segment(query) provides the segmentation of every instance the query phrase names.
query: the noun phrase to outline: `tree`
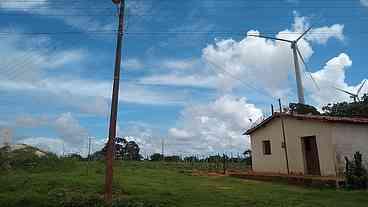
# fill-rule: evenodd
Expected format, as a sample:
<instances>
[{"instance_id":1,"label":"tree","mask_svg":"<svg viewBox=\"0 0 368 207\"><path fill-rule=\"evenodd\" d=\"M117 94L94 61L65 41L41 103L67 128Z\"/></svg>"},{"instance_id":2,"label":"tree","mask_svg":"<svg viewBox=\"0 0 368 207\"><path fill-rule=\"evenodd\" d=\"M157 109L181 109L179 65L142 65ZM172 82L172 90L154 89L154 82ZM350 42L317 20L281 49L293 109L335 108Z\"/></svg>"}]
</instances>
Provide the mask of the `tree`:
<instances>
[{"instance_id":1,"label":"tree","mask_svg":"<svg viewBox=\"0 0 368 207\"><path fill-rule=\"evenodd\" d=\"M151 161L159 161L163 160L163 155L159 153L155 153L151 155L150 158Z\"/></svg>"},{"instance_id":2,"label":"tree","mask_svg":"<svg viewBox=\"0 0 368 207\"><path fill-rule=\"evenodd\" d=\"M323 115L333 116L348 117L363 117L368 118L368 94L364 94L362 98L359 100L355 102L343 102L331 104L331 103L327 105L322 107L323 113Z\"/></svg>"},{"instance_id":3,"label":"tree","mask_svg":"<svg viewBox=\"0 0 368 207\"><path fill-rule=\"evenodd\" d=\"M140 160L141 156L139 154L140 149L137 143L133 141L129 141L125 146L125 152L124 150L126 156L128 156L128 159L131 160Z\"/></svg>"},{"instance_id":4,"label":"tree","mask_svg":"<svg viewBox=\"0 0 368 207\"><path fill-rule=\"evenodd\" d=\"M294 113L301 114L305 114L320 115L320 112L314 107L309 105L298 103L290 103L289 106L289 112Z\"/></svg>"},{"instance_id":5,"label":"tree","mask_svg":"<svg viewBox=\"0 0 368 207\"><path fill-rule=\"evenodd\" d=\"M252 151L249 149L247 150L242 154L245 156L245 163L250 166L252 165Z\"/></svg>"},{"instance_id":6,"label":"tree","mask_svg":"<svg viewBox=\"0 0 368 207\"><path fill-rule=\"evenodd\" d=\"M165 161L172 162L176 162L181 161L181 158L180 157L176 155L171 155L173 156L165 156L164 159Z\"/></svg>"},{"instance_id":7,"label":"tree","mask_svg":"<svg viewBox=\"0 0 368 207\"><path fill-rule=\"evenodd\" d=\"M185 157L184 160L188 162L191 162L198 161L198 158L195 156L187 156L189 157Z\"/></svg>"},{"instance_id":8,"label":"tree","mask_svg":"<svg viewBox=\"0 0 368 207\"><path fill-rule=\"evenodd\" d=\"M345 156L346 164L345 174L346 180L346 185L348 188L355 189L366 189L368 186L368 176L367 171L363 165L362 156L361 152L356 152L352 161L351 161L346 157Z\"/></svg>"},{"instance_id":9,"label":"tree","mask_svg":"<svg viewBox=\"0 0 368 207\"><path fill-rule=\"evenodd\" d=\"M116 137L114 143L115 155L115 159L122 160L140 160L142 156L139 154L140 150L139 145L134 141L128 141L124 138ZM100 151L94 153L91 157L94 158L101 159L106 153L107 147L105 144L105 147ZM102 157L100 156L103 155Z\"/></svg>"}]
</instances>

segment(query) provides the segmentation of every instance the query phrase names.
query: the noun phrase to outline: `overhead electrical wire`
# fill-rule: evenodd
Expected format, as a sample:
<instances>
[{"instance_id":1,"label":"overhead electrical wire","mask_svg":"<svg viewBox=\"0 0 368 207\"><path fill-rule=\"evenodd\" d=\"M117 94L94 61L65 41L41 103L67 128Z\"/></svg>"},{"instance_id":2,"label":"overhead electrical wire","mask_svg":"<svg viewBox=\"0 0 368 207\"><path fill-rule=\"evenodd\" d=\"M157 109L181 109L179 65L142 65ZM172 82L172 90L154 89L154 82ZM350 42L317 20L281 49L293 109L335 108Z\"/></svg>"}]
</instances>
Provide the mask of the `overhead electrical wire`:
<instances>
[{"instance_id":1,"label":"overhead electrical wire","mask_svg":"<svg viewBox=\"0 0 368 207\"><path fill-rule=\"evenodd\" d=\"M245 31L177 31L173 32L167 31L155 31L151 32L147 31L128 31L123 34L125 35L132 36L158 36L162 35L166 36L175 35L175 36L180 35L234 35L245 36ZM65 31L43 32L0 32L0 38L15 35L35 36L42 35L86 35L84 34L93 35L115 35L117 30L92 30L90 31ZM64 14L33 14L36 16L85 16L89 17L106 16L117 16L113 13L101 13L79 14L74 14L69 12ZM260 90L250 84L226 71L222 70L223 73L235 80L237 80L244 85L269 97L276 98L268 93ZM69 8L73 11L106 11L111 10L112 12L114 8L92 7L77 7L73 8ZM37 10L48 9L48 7L40 7L36 8L32 7L17 7L15 6L12 8L1 9L7 12L11 12L11 10ZM2 0L0 3L26 3L24 2L33 3L43 3L43 1L30 0L26 1L15 0L9 1ZM274 6L239 6L242 8L250 8L254 9L261 8L290 8L287 6ZM327 9L344 8L358 8L358 6L340 5L330 6ZM24 14L0 13L0 16L4 15L11 16L27 16ZM336 33L327 32L311 33L314 35L330 35ZM273 35L280 33L278 32L267 31L269 32L262 32L262 34ZM54 4L57 3L64 4L66 1L58 0L49 1ZM86 1L71 0L67 3L73 2L77 5ZM210 2L225 3L229 5L227 0L219 0L213 1ZM28 63L23 61L24 64L20 63L12 67L22 67ZM322 7L310 6L300 6L299 8L320 8ZM141 15L130 15L131 17L138 16L155 16L151 14ZM226 5L221 5L217 7L213 6L212 8L226 8ZM368 35L368 32L359 32L359 35ZM283 34L298 34L294 32L283 32ZM58 10L58 7L50 8ZM173 1L164 1L168 3ZM209 0L201 0L204 2ZM211 9L211 6L206 7ZM313 3L313 0L309 1ZM31 13L26 15L32 15Z\"/></svg>"}]
</instances>

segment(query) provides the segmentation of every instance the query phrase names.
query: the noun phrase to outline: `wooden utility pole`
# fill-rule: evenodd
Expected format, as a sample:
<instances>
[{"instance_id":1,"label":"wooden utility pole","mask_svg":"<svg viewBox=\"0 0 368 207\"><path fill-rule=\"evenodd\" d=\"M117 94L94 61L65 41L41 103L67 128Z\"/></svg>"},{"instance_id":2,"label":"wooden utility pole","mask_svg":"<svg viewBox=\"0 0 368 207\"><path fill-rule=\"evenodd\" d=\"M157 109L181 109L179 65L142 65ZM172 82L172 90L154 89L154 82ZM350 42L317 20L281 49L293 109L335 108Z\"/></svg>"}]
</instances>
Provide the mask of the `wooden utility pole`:
<instances>
[{"instance_id":1,"label":"wooden utility pole","mask_svg":"<svg viewBox=\"0 0 368 207\"><path fill-rule=\"evenodd\" d=\"M88 137L88 148L87 163L87 176L89 173L89 167L91 159L91 137Z\"/></svg>"},{"instance_id":2,"label":"wooden utility pole","mask_svg":"<svg viewBox=\"0 0 368 207\"><path fill-rule=\"evenodd\" d=\"M117 41L115 63L114 75L113 86L112 99L110 119L109 132L109 136L107 145L106 162L105 188L105 201L110 207L112 203L112 193L113 171L113 157L114 145L116 134L116 128L118 107L119 89L120 74L121 60L122 40L124 27L124 20L125 0L113 0L114 3L119 6L119 22L117 36Z\"/></svg>"},{"instance_id":3,"label":"wooden utility pole","mask_svg":"<svg viewBox=\"0 0 368 207\"><path fill-rule=\"evenodd\" d=\"M88 137L88 160L90 160L91 154L91 137Z\"/></svg>"},{"instance_id":4,"label":"wooden utility pole","mask_svg":"<svg viewBox=\"0 0 368 207\"><path fill-rule=\"evenodd\" d=\"M282 133L283 139L282 148L284 148L286 162L287 174L290 174L289 163L287 147L286 138L285 129L285 125L283 117L283 112L281 103L281 99L278 100L279 103L280 117L282 129Z\"/></svg>"},{"instance_id":5,"label":"wooden utility pole","mask_svg":"<svg viewBox=\"0 0 368 207\"><path fill-rule=\"evenodd\" d=\"M162 150L161 148L162 152L162 161L166 160L165 159L164 152L164 139L161 140L161 144Z\"/></svg>"}]
</instances>

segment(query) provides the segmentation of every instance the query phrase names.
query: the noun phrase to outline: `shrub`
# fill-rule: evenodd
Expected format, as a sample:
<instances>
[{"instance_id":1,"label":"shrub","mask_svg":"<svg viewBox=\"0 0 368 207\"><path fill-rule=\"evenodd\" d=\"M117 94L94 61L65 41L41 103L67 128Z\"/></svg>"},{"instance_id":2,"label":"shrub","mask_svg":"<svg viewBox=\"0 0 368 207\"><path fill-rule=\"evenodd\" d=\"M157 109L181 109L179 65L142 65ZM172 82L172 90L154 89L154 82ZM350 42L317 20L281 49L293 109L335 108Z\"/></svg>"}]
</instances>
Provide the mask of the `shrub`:
<instances>
[{"instance_id":1,"label":"shrub","mask_svg":"<svg viewBox=\"0 0 368 207\"><path fill-rule=\"evenodd\" d=\"M352 189L367 189L368 183L368 176L367 171L364 166L363 163L362 159L362 155L360 152L356 152L352 161L351 161L346 157L345 156L346 164L345 176L346 180L346 187Z\"/></svg>"}]
</instances>

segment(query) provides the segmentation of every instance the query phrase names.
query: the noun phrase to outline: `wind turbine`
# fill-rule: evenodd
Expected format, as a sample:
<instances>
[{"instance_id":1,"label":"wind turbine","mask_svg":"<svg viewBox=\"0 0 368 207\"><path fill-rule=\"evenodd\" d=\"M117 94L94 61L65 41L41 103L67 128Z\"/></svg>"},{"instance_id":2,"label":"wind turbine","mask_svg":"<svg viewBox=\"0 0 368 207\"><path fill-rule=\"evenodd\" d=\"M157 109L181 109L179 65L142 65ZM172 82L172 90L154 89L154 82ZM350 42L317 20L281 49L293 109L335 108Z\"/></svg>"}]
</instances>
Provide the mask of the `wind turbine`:
<instances>
[{"instance_id":1,"label":"wind turbine","mask_svg":"<svg viewBox=\"0 0 368 207\"><path fill-rule=\"evenodd\" d=\"M278 38L271 37L259 35L248 35L246 36L260 37L258 38L270 39L278 41L286 42L291 44L291 48L293 52L296 79L298 96L298 102L302 104L305 104L304 93L302 80L301 76L301 72L299 63L299 59L300 57L302 61L305 66L305 62L303 57L298 47L298 41L302 39L312 28L310 26L310 28L303 32L304 33L295 40L290 40Z\"/></svg>"},{"instance_id":2,"label":"wind turbine","mask_svg":"<svg viewBox=\"0 0 368 207\"><path fill-rule=\"evenodd\" d=\"M366 82L366 80L364 80L364 81L359 88L356 93L356 94L353 93L339 88L335 87L335 89L345 93L351 96L349 97L351 98L355 101L354 102L358 101L356 100L360 101L359 96L360 93Z\"/></svg>"}]
</instances>

